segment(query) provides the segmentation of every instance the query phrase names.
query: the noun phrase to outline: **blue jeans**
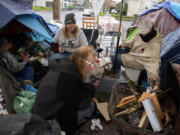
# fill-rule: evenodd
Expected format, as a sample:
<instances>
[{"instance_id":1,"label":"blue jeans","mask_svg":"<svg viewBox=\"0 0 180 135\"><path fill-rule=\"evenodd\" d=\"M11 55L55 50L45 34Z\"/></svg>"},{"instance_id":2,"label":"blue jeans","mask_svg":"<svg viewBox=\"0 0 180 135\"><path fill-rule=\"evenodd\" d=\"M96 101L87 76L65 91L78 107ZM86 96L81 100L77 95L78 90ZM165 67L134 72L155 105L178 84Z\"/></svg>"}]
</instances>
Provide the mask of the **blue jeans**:
<instances>
[{"instance_id":1,"label":"blue jeans","mask_svg":"<svg viewBox=\"0 0 180 135\"><path fill-rule=\"evenodd\" d=\"M64 58L69 56L73 54L67 53L54 53L51 58L51 60L56 60Z\"/></svg>"},{"instance_id":2,"label":"blue jeans","mask_svg":"<svg viewBox=\"0 0 180 135\"><path fill-rule=\"evenodd\" d=\"M20 71L16 73L15 72L15 76L18 80L19 81L23 84L24 82L24 80L31 80L33 83L34 79L34 69L30 66L25 66L24 69L23 69Z\"/></svg>"},{"instance_id":3,"label":"blue jeans","mask_svg":"<svg viewBox=\"0 0 180 135\"><path fill-rule=\"evenodd\" d=\"M130 49L129 47L124 47L126 48L118 48L117 62L117 63L115 68L117 73L118 72L120 71L120 66L124 66L121 59L121 54L127 53L131 50ZM114 68L115 65L115 61L116 49L112 55L111 54L111 58L112 62Z\"/></svg>"}]
</instances>

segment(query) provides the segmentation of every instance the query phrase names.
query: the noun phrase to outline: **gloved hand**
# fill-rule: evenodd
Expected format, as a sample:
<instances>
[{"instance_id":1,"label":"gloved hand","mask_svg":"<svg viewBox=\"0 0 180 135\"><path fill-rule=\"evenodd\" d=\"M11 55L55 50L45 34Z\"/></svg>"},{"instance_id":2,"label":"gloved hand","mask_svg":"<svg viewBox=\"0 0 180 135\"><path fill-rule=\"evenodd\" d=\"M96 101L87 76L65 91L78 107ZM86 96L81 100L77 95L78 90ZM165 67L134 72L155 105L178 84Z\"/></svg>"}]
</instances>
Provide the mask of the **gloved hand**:
<instances>
[{"instance_id":1,"label":"gloved hand","mask_svg":"<svg viewBox=\"0 0 180 135\"><path fill-rule=\"evenodd\" d=\"M149 81L150 86L155 90L157 90L159 88L160 82L158 77L151 77Z\"/></svg>"}]
</instances>

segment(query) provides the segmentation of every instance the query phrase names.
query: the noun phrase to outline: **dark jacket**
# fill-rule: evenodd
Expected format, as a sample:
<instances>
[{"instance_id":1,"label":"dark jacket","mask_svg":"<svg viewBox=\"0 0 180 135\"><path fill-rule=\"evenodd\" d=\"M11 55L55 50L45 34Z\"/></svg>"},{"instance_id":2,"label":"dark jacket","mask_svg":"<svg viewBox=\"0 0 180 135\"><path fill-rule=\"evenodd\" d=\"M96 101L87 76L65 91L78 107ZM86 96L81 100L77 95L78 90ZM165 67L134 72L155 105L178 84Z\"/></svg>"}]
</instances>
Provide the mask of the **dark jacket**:
<instances>
[{"instance_id":1,"label":"dark jacket","mask_svg":"<svg viewBox=\"0 0 180 135\"><path fill-rule=\"evenodd\" d=\"M95 88L87 83L83 83L79 72L75 64L68 58L64 59L63 58L60 62L53 64L51 64L50 69L50 71L45 77L40 85L37 95L34 107L34 113L36 113L46 119L56 119L59 123L63 130L70 132L74 130L76 128L77 122L77 112L80 110L86 109L90 104L94 95L94 90Z\"/></svg>"}]
</instances>

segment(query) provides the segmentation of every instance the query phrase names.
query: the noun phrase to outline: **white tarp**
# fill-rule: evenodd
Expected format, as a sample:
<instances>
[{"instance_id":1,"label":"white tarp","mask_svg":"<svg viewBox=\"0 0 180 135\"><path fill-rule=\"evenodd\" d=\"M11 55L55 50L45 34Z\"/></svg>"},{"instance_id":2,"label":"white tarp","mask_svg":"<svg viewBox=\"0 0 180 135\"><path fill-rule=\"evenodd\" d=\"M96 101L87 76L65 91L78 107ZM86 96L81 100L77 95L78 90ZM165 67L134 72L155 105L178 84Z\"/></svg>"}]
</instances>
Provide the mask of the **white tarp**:
<instances>
[{"instance_id":1,"label":"white tarp","mask_svg":"<svg viewBox=\"0 0 180 135\"><path fill-rule=\"evenodd\" d=\"M106 0L92 0L92 7L94 11L95 17L96 18L97 18L105 1Z\"/></svg>"}]
</instances>

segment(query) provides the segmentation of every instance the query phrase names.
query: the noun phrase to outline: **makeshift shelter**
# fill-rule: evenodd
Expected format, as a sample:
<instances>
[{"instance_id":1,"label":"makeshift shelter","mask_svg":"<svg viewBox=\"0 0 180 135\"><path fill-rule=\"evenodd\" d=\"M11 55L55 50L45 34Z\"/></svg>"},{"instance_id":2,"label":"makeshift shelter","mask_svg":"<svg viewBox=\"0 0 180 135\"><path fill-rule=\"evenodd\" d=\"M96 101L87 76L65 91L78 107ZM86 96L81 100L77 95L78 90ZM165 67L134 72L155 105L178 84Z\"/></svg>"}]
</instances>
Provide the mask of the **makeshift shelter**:
<instances>
[{"instance_id":1,"label":"makeshift shelter","mask_svg":"<svg viewBox=\"0 0 180 135\"><path fill-rule=\"evenodd\" d=\"M160 55L161 59L160 73L160 77L162 81L163 82L164 77L167 65L168 62L171 61L169 62L180 64L180 28L177 29L170 33L164 38L164 42L162 46ZM163 86L165 84L162 84L162 85Z\"/></svg>"},{"instance_id":2,"label":"makeshift shelter","mask_svg":"<svg viewBox=\"0 0 180 135\"><path fill-rule=\"evenodd\" d=\"M137 26L140 21L145 18L151 20L153 22L154 26L158 31L159 33L163 35L163 37L167 35L169 33L180 27L180 4L178 3L168 1L154 6L154 7L150 9L145 11L145 12L138 16L136 20L132 23L132 26Z\"/></svg>"},{"instance_id":3,"label":"makeshift shelter","mask_svg":"<svg viewBox=\"0 0 180 135\"><path fill-rule=\"evenodd\" d=\"M23 3L24 5L22 5L13 1L9 0L3 1L5 0L0 0L0 12L1 10L0 19L0 35L16 33L21 32L27 32L29 37L30 36L34 41L39 41L46 40L50 42L52 41L52 36L53 32L51 31L46 23L42 17L36 14L34 14L32 9L27 7L25 7L23 6L27 4ZM32 1L34 0L30 0Z\"/></svg>"},{"instance_id":4,"label":"makeshift shelter","mask_svg":"<svg viewBox=\"0 0 180 135\"><path fill-rule=\"evenodd\" d=\"M34 45L42 44L44 48L47 46L47 43L52 41L52 36L53 32L51 31L46 23L42 17L38 15L33 13L32 6L28 3L32 4L33 0L23 1L25 0L0 0L0 36L4 37L9 36L12 38L14 47L16 49L27 45L27 37L29 40L29 38L37 44ZM0 87L2 90L2 92L6 102L8 112L12 113L13 111L13 100L19 91L21 91L21 87L20 83L16 80L12 74L6 67L6 63L1 59L0 60ZM36 42L37 41L44 41L42 42Z\"/></svg>"}]
</instances>

